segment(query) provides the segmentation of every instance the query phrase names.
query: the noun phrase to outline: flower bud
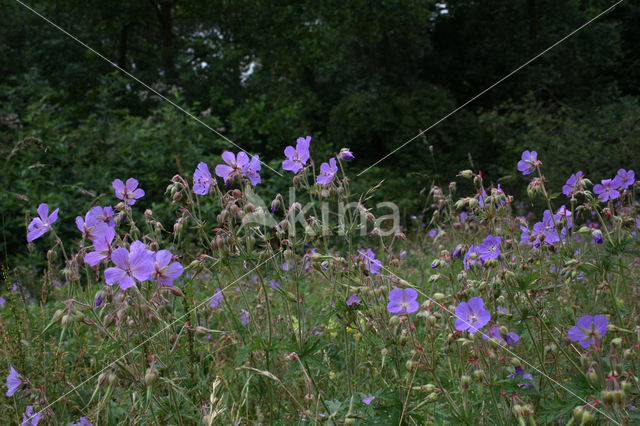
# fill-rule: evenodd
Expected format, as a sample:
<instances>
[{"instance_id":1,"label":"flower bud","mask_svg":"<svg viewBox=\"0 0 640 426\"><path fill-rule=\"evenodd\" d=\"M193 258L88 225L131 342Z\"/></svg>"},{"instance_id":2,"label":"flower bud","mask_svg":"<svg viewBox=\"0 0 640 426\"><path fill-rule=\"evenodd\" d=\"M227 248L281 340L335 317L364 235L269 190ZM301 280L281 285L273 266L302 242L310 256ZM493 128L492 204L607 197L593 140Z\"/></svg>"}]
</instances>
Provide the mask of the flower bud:
<instances>
[{"instance_id":1,"label":"flower bud","mask_svg":"<svg viewBox=\"0 0 640 426\"><path fill-rule=\"evenodd\" d=\"M66 314L62 316L61 323L63 328L65 328L69 326L73 320L71 316L67 314Z\"/></svg>"},{"instance_id":2,"label":"flower bud","mask_svg":"<svg viewBox=\"0 0 640 426\"><path fill-rule=\"evenodd\" d=\"M51 321L53 323L60 321L64 314L64 311L59 309L54 313L54 314Z\"/></svg>"},{"instance_id":3,"label":"flower bud","mask_svg":"<svg viewBox=\"0 0 640 426\"><path fill-rule=\"evenodd\" d=\"M408 360L405 364L406 369L410 372L414 370L417 366L417 363L411 360Z\"/></svg>"},{"instance_id":4,"label":"flower bud","mask_svg":"<svg viewBox=\"0 0 640 426\"><path fill-rule=\"evenodd\" d=\"M458 176L460 176L464 178L469 179L473 177L473 173L472 171L467 169L468 170L463 170L458 173Z\"/></svg>"},{"instance_id":5,"label":"flower bud","mask_svg":"<svg viewBox=\"0 0 640 426\"><path fill-rule=\"evenodd\" d=\"M484 371L480 369L477 369L473 371L473 376L474 380L479 381L480 381L485 377L485 373Z\"/></svg>"},{"instance_id":6,"label":"flower bud","mask_svg":"<svg viewBox=\"0 0 640 426\"><path fill-rule=\"evenodd\" d=\"M149 367L146 371L144 379L147 386L150 386L156 381L157 377L157 373L154 367Z\"/></svg>"},{"instance_id":7,"label":"flower bud","mask_svg":"<svg viewBox=\"0 0 640 426\"><path fill-rule=\"evenodd\" d=\"M618 349L620 349L622 345L622 339L619 337L617 337L613 339L612 338L611 345L614 347Z\"/></svg>"},{"instance_id":8,"label":"flower bud","mask_svg":"<svg viewBox=\"0 0 640 426\"><path fill-rule=\"evenodd\" d=\"M469 389L468 388L471 382L471 377L467 375L463 375L461 378L461 386L463 390Z\"/></svg>"}]
</instances>

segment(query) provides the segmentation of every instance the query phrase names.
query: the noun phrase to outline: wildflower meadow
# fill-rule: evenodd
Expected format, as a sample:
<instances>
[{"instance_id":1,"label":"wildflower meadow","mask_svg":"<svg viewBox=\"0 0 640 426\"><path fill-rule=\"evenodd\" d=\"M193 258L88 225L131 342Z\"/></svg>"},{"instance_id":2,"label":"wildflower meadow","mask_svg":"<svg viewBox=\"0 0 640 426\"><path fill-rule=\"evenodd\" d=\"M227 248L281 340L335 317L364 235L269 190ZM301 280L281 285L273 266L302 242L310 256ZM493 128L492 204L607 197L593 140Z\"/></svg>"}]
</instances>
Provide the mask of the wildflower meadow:
<instances>
[{"instance_id":1,"label":"wildflower meadow","mask_svg":"<svg viewBox=\"0 0 640 426\"><path fill-rule=\"evenodd\" d=\"M524 201L484 182L480 171L461 170L455 182L429 188L423 213L402 225L392 203L376 203L376 187L363 194L352 193L349 166L358 153L345 148L328 159L314 156L316 141L307 135L284 149L280 170L296 199L261 191L261 173L265 171L258 155L226 151L190 166L191 171L171 177L165 194L176 215L172 223L161 223L151 210L138 208L147 196L136 177L114 176L109 196L84 211L66 212L44 198L25 225L24 243L46 249L46 265L39 273L43 291L37 296L28 294L21 275L5 269L0 328L6 385L0 417L3 423L84 425L131 424L573 424L630 424L640 421L638 367L640 361L639 276L640 219L634 170L619 169L595 184L579 170L560 189L546 186L543 157L526 149L512 167L529 180ZM62 240L55 231L62 222L76 223L76 238ZM460 194L458 186L473 189Z\"/></svg>"}]
</instances>

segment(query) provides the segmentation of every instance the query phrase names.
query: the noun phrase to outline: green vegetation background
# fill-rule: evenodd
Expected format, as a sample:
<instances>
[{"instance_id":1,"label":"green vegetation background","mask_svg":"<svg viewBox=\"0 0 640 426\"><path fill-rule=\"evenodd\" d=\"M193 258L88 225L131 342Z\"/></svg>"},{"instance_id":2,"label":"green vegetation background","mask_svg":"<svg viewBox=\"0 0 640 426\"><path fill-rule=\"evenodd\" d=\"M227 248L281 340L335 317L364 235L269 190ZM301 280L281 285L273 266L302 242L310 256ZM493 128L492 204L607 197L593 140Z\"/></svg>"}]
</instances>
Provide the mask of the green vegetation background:
<instances>
[{"instance_id":1,"label":"green vegetation background","mask_svg":"<svg viewBox=\"0 0 640 426\"><path fill-rule=\"evenodd\" d=\"M313 136L312 154L318 164L346 146L357 156L352 173L364 169L614 3L610 1L499 0L407 1L394 0L288 1L236 0L232 1L172 0L126 1L37 1L27 4L228 137L279 170L283 149L304 134ZM9 266L17 259L43 259L42 253L28 253L25 246L26 224L41 201L62 210L57 229L64 239L76 237L73 220L94 204L113 204L111 180L135 176L148 194L139 204L168 219L173 212L162 196L170 178L182 168L190 174L200 160L215 166L223 149L236 149L17 3L9 0L0 6L0 179L0 215L4 263ZM552 187L558 192L565 179L579 167L594 181L613 176L619 167L640 169L640 28L640 5L625 2L360 177L353 177L355 187L363 189L385 180L377 198L399 203L404 217L421 212L420 191L435 181L445 186L460 169L472 167L483 172L485 182L521 189L524 181L514 168L523 149L537 149ZM263 168L260 194L266 198L287 190L290 175L283 179Z\"/></svg>"}]
</instances>

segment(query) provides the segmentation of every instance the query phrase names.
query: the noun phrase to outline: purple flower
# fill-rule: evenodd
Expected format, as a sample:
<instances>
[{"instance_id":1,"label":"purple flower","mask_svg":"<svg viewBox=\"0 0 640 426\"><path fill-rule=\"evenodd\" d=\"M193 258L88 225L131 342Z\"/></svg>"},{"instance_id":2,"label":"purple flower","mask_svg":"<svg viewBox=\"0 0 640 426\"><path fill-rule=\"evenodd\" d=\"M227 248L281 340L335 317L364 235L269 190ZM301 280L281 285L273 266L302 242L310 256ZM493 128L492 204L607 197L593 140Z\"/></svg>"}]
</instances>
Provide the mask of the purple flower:
<instances>
[{"instance_id":1,"label":"purple flower","mask_svg":"<svg viewBox=\"0 0 640 426\"><path fill-rule=\"evenodd\" d=\"M463 248L462 244L458 244L454 250L453 254L451 255L455 258L461 258L462 254L462 248Z\"/></svg>"},{"instance_id":2,"label":"purple flower","mask_svg":"<svg viewBox=\"0 0 640 426\"><path fill-rule=\"evenodd\" d=\"M22 426L36 426L39 422L41 418L42 414L42 412L37 412L39 413L34 414L33 406L27 406L25 412L24 414L23 412L23 419Z\"/></svg>"},{"instance_id":3,"label":"purple flower","mask_svg":"<svg viewBox=\"0 0 640 426\"><path fill-rule=\"evenodd\" d=\"M566 219L567 223L567 228L571 229L572 225L572 214L570 210L565 207L565 205L562 205L557 211L556 213L559 217L562 221L562 219Z\"/></svg>"},{"instance_id":4,"label":"purple flower","mask_svg":"<svg viewBox=\"0 0 640 426\"><path fill-rule=\"evenodd\" d=\"M387 308L390 313L396 314L400 314L404 313L409 314L415 312L419 309L419 305L416 300L418 295L416 290L412 288L402 289L398 288L394 288L389 295L390 302L388 303Z\"/></svg>"},{"instance_id":5,"label":"purple flower","mask_svg":"<svg viewBox=\"0 0 640 426\"><path fill-rule=\"evenodd\" d=\"M368 405L376 398L373 396L365 398L361 401L366 405Z\"/></svg>"},{"instance_id":6,"label":"purple flower","mask_svg":"<svg viewBox=\"0 0 640 426\"><path fill-rule=\"evenodd\" d=\"M514 332L508 332L505 338L500 332L500 326L494 325L489 327L489 333L484 333L482 337L485 339L489 340L493 338L497 339L500 343L509 345L513 345L518 341L520 337Z\"/></svg>"},{"instance_id":7,"label":"purple flower","mask_svg":"<svg viewBox=\"0 0 640 426\"><path fill-rule=\"evenodd\" d=\"M349 306L354 306L352 305L357 304L361 303L361 301L358 296L359 295L353 294L355 295L350 296L346 302L346 305Z\"/></svg>"},{"instance_id":8,"label":"purple flower","mask_svg":"<svg viewBox=\"0 0 640 426\"><path fill-rule=\"evenodd\" d=\"M216 175L222 178L226 184L230 178L243 176L245 167L249 164L249 158L246 152L239 152L236 159L236 155L228 150L222 153L222 158L227 165L221 164L217 165L215 169Z\"/></svg>"},{"instance_id":9,"label":"purple flower","mask_svg":"<svg viewBox=\"0 0 640 426\"><path fill-rule=\"evenodd\" d=\"M130 205L134 205L137 199L142 197L146 194L142 189L138 188L138 181L134 178L128 178L125 185L120 179L115 179L112 184L112 185L115 190L115 194L117 198L122 200Z\"/></svg>"},{"instance_id":10,"label":"purple flower","mask_svg":"<svg viewBox=\"0 0 640 426\"><path fill-rule=\"evenodd\" d=\"M223 298L223 292L220 288L216 288L216 292L210 301L210 307L214 308L218 308L222 304Z\"/></svg>"},{"instance_id":11,"label":"purple flower","mask_svg":"<svg viewBox=\"0 0 640 426\"><path fill-rule=\"evenodd\" d=\"M592 231L592 235L593 241L594 242L597 244L603 244L604 240L603 239L603 235L601 231L597 229Z\"/></svg>"},{"instance_id":12,"label":"purple flower","mask_svg":"<svg viewBox=\"0 0 640 426\"><path fill-rule=\"evenodd\" d=\"M636 219L636 228L639 229L640 229L640 215L638 215Z\"/></svg>"},{"instance_id":13,"label":"purple flower","mask_svg":"<svg viewBox=\"0 0 640 426\"><path fill-rule=\"evenodd\" d=\"M249 322L250 316L249 317L249 312L244 309L241 309L240 317L241 319L242 324L246 326Z\"/></svg>"},{"instance_id":14,"label":"purple flower","mask_svg":"<svg viewBox=\"0 0 640 426\"><path fill-rule=\"evenodd\" d=\"M499 312L506 314L508 314L508 309L500 306L497 306L496 310Z\"/></svg>"},{"instance_id":15,"label":"purple flower","mask_svg":"<svg viewBox=\"0 0 640 426\"><path fill-rule=\"evenodd\" d=\"M194 178L193 191L195 194L202 195L207 195L212 181L212 176L210 172L206 163L200 162L195 170L193 178Z\"/></svg>"},{"instance_id":16,"label":"purple flower","mask_svg":"<svg viewBox=\"0 0 640 426\"><path fill-rule=\"evenodd\" d=\"M103 260L107 258L111 255L112 251L112 246L113 240L115 236L115 231L112 227L108 227L103 234L99 235L95 240L93 240L94 251L87 254L84 258L84 262L91 266L95 266Z\"/></svg>"},{"instance_id":17,"label":"purple flower","mask_svg":"<svg viewBox=\"0 0 640 426\"><path fill-rule=\"evenodd\" d=\"M355 158L355 157L351 151L347 148L342 148L338 156L339 156L340 159L345 160L351 160Z\"/></svg>"},{"instance_id":18,"label":"purple flower","mask_svg":"<svg viewBox=\"0 0 640 426\"><path fill-rule=\"evenodd\" d=\"M522 376L523 380L533 381L533 376L529 373L525 373L522 367L520 366L516 366L515 368L515 372L507 376L509 378L514 379L518 377L518 376ZM533 390L534 388L532 383L522 383L518 384L518 386L524 389L526 389Z\"/></svg>"},{"instance_id":19,"label":"purple flower","mask_svg":"<svg viewBox=\"0 0 640 426\"><path fill-rule=\"evenodd\" d=\"M431 229L428 234L429 236L429 237L433 238L437 236L439 234L439 230L437 229Z\"/></svg>"},{"instance_id":20,"label":"purple flower","mask_svg":"<svg viewBox=\"0 0 640 426\"><path fill-rule=\"evenodd\" d=\"M576 190L583 189L579 186L579 182L584 178L584 176L581 170L576 173L571 175L569 179L566 182L562 189L563 194L567 196L567 197L571 197Z\"/></svg>"},{"instance_id":21,"label":"purple flower","mask_svg":"<svg viewBox=\"0 0 640 426\"><path fill-rule=\"evenodd\" d=\"M269 286L274 290L279 288L281 284L282 283L278 280L272 280L269 282Z\"/></svg>"},{"instance_id":22,"label":"purple flower","mask_svg":"<svg viewBox=\"0 0 640 426\"><path fill-rule=\"evenodd\" d=\"M87 418L83 417L81 417L79 422L77 423L72 424L69 426L93 426L93 425Z\"/></svg>"},{"instance_id":23,"label":"purple flower","mask_svg":"<svg viewBox=\"0 0 640 426\"><path fill-rule=\"evenodd\" d=\"M600 315L592 316L586 315L578 319L576 325L569 330L568 336L571 341L578 342L582 348L586 348L598 341L602 339L607 331L608 319L605 315Z\"/></svg>"},{"instance_id":24,"label":"purple flower","mask_svg":"<svg viewBox=\"0 0 640 426\"><path fill-rule=\"evenodd\" d=\"M460 222L463 223L467 220L469 214L463 211L459 215Z\"/></svg>"},{"instance_id":25,"label":"purple flower","mask_svg":"<svg viewBox=\"0 0 640 426\"><path fill-rule=\"evenodd\" d=\"M559 241L561 237L563 240L567 230L563 228L558 237L558 232L554 225L554 221L558 223L562 217L558 214L552 216L550 210L545 210L542 222L538 222L534 225L533 230L533 234L537 237L544 237L544 241L549 244L552 244Z\"/></svg>"},{"instance_id":26,"label":"purple flower","mask_svg":"<svg viewBox=\"0 0 640 426\"><path fill-rule=\"evenodd\" d=\"M482 260L477 256L481 254L478 246L472 245L467 252L463 260L464 270L468 270L471 265L474 265L482 261ZM471 255L475 255L475 259L473 256Z\"/></svg>"},{"instance_id":27,"label":"purple flower","mask_svg":"<svg viewBox=\"0 0 640 426\"><path fill-rule=\"evenodd\" d=\"M522 154L521 160L518 162L517 167L520 172L524 175L527 175L533 172L540 163L538 160L536 151L531 151L525 150Z\"/></svg>"},{"instance_id":28,"label":"purple flower","mask_svg":"<svg viewBox=\"0 0 640 426\"><path fill-rule=\"evenodd\" d=\"M100 306L102 304L103 300L103 299L102 295L99 295L94 301L95 306L96 308Z\"/></svg>"},{"instance_id":29,"label":"purple flower","mask_svg":"<svg viewBox=\"0 0 640 426\"><path fill-rule=\"evenodd\" d=\"M4 306L5 302L6 304L6 299L5 299L2 297L0 297L0 307Z\"/></svg>"},{"instance_id":30,"label":"purple flower","mask_svg":"<svg viewBox=\"0 0 640 426\"><path fill-rule=\"evenodd\" d=\"M473 297L467 302L462 302L456 307L455 312L457 318L454 325L457 330L462 331L467 331L472 334L476 333L490 321L491 317L490 312L483 307L484 303L482 299L478 297Z\"/></svg>"},{"instance_id":31,"label":"purple flower","mask_svg":"<svg viewBox=\"0 0 640 426\"><path fill-rule=\"evenodd\" d=\"M125 248L119 248L113 251L111 255L111 259L116 266L108 268L104 272L106 283L109 285L119 282L121 290L125 290L135 285L136 280L140 282L150 279L154 269L154 263L153 252L149 251L141 241L135 241L130 246L131 252Z\"/></svg>"},{"instance_id":32,"label":"purple flower","mask_svg":"<svg viewBox=\"0 0 640 426\"><path fill-rule=\"evenodd\" d=\"M22 384L22 380L19 374L11 364L10 366L10 371L7 377L6 381L7 385L7 389L6 396L10 397L14 395L18 388Z\"/></svg>"},{"instance_id":33,"label":"purple flower","mask_svg":"<svg viewBox=\"0 0 640 426\"><path fill-rule=\"evenodd\" d=\"M151 279L165 285L172 286L175 279L181 276L184 270L182 265L178 262L171 262L172 256L168 250L159 250L155 255L154 270Z\"/></svg>"},{"instance_id":34,"label":"purple flower","mask_svg":"<svg viewBox=\"0 0 640 426\"><path fill-rule=\"evenodd\" d=\"M398 257L401 259L405 259L407 255L407 251L405 250L401 250ZM639 215L637 220L638 226L639 229L640 227L640 217Z\"/></svg>"},{"instance_id":35,"label":"purple flower","mask_svg":"<svg viewBox=\"0 0 640 426\"><path fill-rule=\"evenodd\" d=\"M296 150L291 146L287 146L284 151L285 154L288 159L283 161L282 166L283 170L291 171L297 174L305 165L309 158L309 148L311 140L310 135L305 138L300 137L297 140Z\"/></svg>"},{"instance_id":36,"label":"purple flower","mask_svg":"<svg viewBox=\"0 0 640 426\"><path fill-rule=\"evenodd\" d=\"M371 249L365 250L359 250L360 258L365 262L365 268L369 273L374 274L379 274L379 270L382 266L382 261L375 259L375 255Z\"/></svg>"},{"instance_id":37,"label":"purple flower","mask_svg":"<svg viewBox=\"0 0 640 426\"><path fill-rule=\"evenodd\" d=\"M498 257L500 253L500 245L501 239L499 236L493 237L492 235L488 235L478 249L480 254L480 258L483 262L489 259L494 259Z\"/></svg>"},{"instance_id":38,"label":"purple flower","mask_svg":"<svg viewBox=\"0 0 640 426\"><path fill-rule=\"evenodd\" d=\"M95 206L90 210L94 210L96 219L105 223L111 227L115 227L115 219L114 221L115 216L113 208L111 206L103 207L99 206Z\"/></svg>"},{"instance_id":39,"label":"purple flower","mask_svg":"<svg viewBox=\"0 0 640 426\"><path fill-rule=\"evenodd\" d=\"M75 221L77 227L82 233L84 238L91 240L95 239L106 232L109 227L108 224L97 218L103 211L102 207L97 206L90 209L86 214L84 220L81 216L77 216Z\"/></svg>"},{"instance_id":40,"label":"purple flower","mask_svg":"<svg viewBox=\"0 0 640 426\"><path fill-rule=\"evenodd\" d=\"M601 202L606 202L609 200L613 200L618 198L620 194L617 190L620 186L620 184L617 178L612 179L605 179L601 181L601 184L596 184L593 189L594 193L598 195Z\"/></svg>"},{"instance_id":41,"label":"purple flower","mask_svg":"<svg viewBox=\"0 0 640 426\"><path fill-rule=\"evenodd\" d=\"M37 213L41 217L32 219L32 220L28 226L27 242L31 242L48 232L52 224L57 221L59 209L55 209L49 216L49 206L45 203L41 203L37 209Z\"/></svg>"},{"instance_id":42,"label":"purple flower","mask_svg":"<svg viewBox=\"0 0 640 426\"><path fill-rule=\"evenodd\" d=\"M261 170L261 166L258 155L254 155L251 159L247 165L243 167L243 173L249 180L252 186L256 186L257 184L261 182L261 178L258 172Z\"/></svg>"},{"instance_id":43,"label":"purple flower","mask_svg":"<svg viewBox=\"0 0 640 426\"><path fill-rule=\"evenodd\" d=\"M619 169L617 173L616 178L618 181L620 188L625 189L634 184L635 180L635 174L633 170L626 171L623 169Z\"/></svg>"},{"instance_id":44,"label":"purple flower","mask_svg":"<svg viewBox=\"0 0 640 426\"><path fill-rule=\"evenodd\" d=\"M320 173L317 177L317 183L323 185L327 185L333 180L336 175L338 171L335 158L331 157L328 163L322 163L320 169Z\"/></svg>"}]
</instances>

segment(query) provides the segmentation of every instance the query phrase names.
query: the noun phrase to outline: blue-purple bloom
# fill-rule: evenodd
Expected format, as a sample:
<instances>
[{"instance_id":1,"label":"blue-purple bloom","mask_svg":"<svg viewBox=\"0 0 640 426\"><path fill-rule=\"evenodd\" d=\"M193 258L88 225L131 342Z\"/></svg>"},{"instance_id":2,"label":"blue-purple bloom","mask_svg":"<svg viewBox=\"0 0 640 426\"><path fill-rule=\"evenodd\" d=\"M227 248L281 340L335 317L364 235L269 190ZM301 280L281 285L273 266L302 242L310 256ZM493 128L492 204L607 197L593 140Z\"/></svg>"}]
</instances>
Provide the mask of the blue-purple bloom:
<instances>
[{"instance_id":1,"label":"blue-purple bloom","mask_svg":"<svg viewBox=\"0 0 640 426\"><path fill-rule=\"evenodd\" d=\"M114 188L116 197L130 205L134 205L137 199L142 197L146 194L142 189L138 188L139 182L134 178L128 178L125 185L120 179L115 179L112 184L113 188Z\"/></svg>"},{"instance_id":2,"label":"blue-purple bloom","mask_svg":"<svg viewBox=\"0 0 640 426\"><path fill-rule=\"evenodd\" d=\"M351 160L355 158L354 154L347 148L342 148L338 156L339 156L340 159L345 160Z\"/></svg>"},{"instance_id":3,"label":"blue-purple bloom","mask_svg":"<svg viewBox=\"0 0 640 426\"><path fill-rule=\"evenodd\" d=\"M77 216L75 221L76 223L76 227L83 233L83 237L88 239L93 240L104 234L110 226L108 223L98 217L104 214L103 208L99 206L94 206L86 214L84 218Z\"/></svg>"},{"instance_id":4,"label":"blue-purple bloom","mask_svg":"<svg viewBox=\"0 0 640 426\"><path fill-rule=\"evenodd\" d=\"M178 262L171 262L172 258L172 254L167 250L159 250L155 255L154 270L152 274L151 279L165 285L172 286L175 279L181 276L184 270L183 266Z\"/></svg>"},{"instance_id":5,"label":"blue-purple bloom","mask_svg":"<svg viewBox=\"0 0 640 426\"><path fill-rule=\"evenodd\" d=\"M51 224L57 221L59 209L55 209L49 216L49 206L45 203L43 203L38 206L37 211L39 218L33 218L28 227L27 238L27 242L31 242L43 235L51 229Z\"/></svg>"},{"instance_id":6,"label":"blue-purple bloom","mask_svg":"<svg viewBox=\"0 0 640 426\"><path fill-rule=\"evenodd\" d=\"M239 152L236 160L236 154L226 151L221 155L226 164L220 164L216 166L215 171L216 175L222 178L226 184L230 178L239 177L244 176L244 171L249 163L249 158L246 152Z\"/></svg>"},{"instance_id":7,"label":"blue-purple bloom","mask_svg":"<svg viewBox=\"0 0 640 426\"><path fill-rule=\"evenodd\" d=\"M34 426L38 425L42 415L42 411L34 414L34 411L33 406L27 406L25 412L24 414L23 412L23 419L22 426Z\"/></svg>"},{"instance_id":8,"label":"blue-purple bloom","mask_svg":"<svg viewBox=\"0 0 640 426\"><path fill-rule=\"evenodd\" d=\"M478 246L472 245L467 252L464 257L463 261L464 269L467 270L473 265L477 264L477 263L482 261L478 256L481 254Z\"/></svg>"},{"instance_id":9,"label":"blue-purple bloom","mask_svg":"<svg viewBox=\"0 0 640 426\"><path fill-rule=\"evenodd\" d=\"M616 178L618 181L620 188L625 189L634 184L635 180L635 174L633 170L626 171L623 169L619 169L617 173Z\"/></svg>"},{"instance_id":10,"label":"blue-purple bloom","mask_svg":"<svg viewBox=\"0 0 640 426\"><path fill-rule=\"evenodd\" d=\"M212 176L205 162L200 162L195 170L193 178L194 178L193 191L195 194L202 195L207 195L212 181Z\"/></svg>"},{"instance_id":11,"label":"blue-purple bloom","mask_svg":"<svg viewBox=\"0 0 640 426\"><path fill-rule=\"evenodd\" d=\"M590 346L603 338L608 329L608 318L603 315L589 316L591 315L585 315L578 319L576 325L569 330L568 336L571 341L578 342L582 348L586 348Z\"/></svg>"},{"instance_id":12,"label":"blue-purple bloom","mask_svg":"<svg viewBox=\"0 0 640 426\"><path fill-rule=\"evenodd\" d=\"M515 344L519 339L519 335L514 332L508 332L504 338L500 332L500 326L494 325L489 327L489 332L483 334L483 338L489 340L493 338L497 339L500 343L504 344L511 345Z\"/></svg>"},{"instance_id":13,"label":"blue-purple bloom","mask_svg":"<svg viewBox=\"0 0 640 426\"><path fill-rule=\"evenodd\" d=\"M520 366L516 366L515 368L515 372L509 375L508 374L508 378L514 379L518 377L518 376L522 376L523 379L529 381L529 383L519 383L518 386L524 389L526 389L533 390L534 388L532 383L531 383L533 380L533 376L529 373L525 373L522 367Z\"/></svg>"},{"instance_id":14,"label":"blue-purple bloom","mask_svg":"<svg viewBox=\"0 0 640 426\"><path fill-rule=\"evenodd\" d=\"M517 167L520 172L524 175L527 175L533 172L540 163L538 160L536 151L531 151L525 150L522 154L521 160L518 162Z\"/></svg>"},{"instance_id":15,"label":"blue-purple bloom","mask_svg":"<svg viewBox=\"0 0 640 426\"><path fill-rule=\"evenodd\" d=\"M19 373L15 369L11 364L10 366L10 371L6 379L7 389L6 396L9 397L13 396L19 387L23 383Z\"/></svg>"},{"instance_id":16,"label":"blue-purple bloom","mask_svg":"<svg viewBox=\"0 0 640 426\"><path fill-rule=\"evenodd\" d=\"M311 140L310 135L305 138L300 137L297 140L296 150L291 146L287 146L284 151L285 155L288 159L283 161L282 166L283 170L291 171L297 174L302 169L309 159L309 148Z\"/></svg>"},{"instance_id":17,"label":"blue-purple bloom","mask_svg":"<svg viewBox=\"0 0 640 426\"><path fill-rule=\"evenodd\" d=\"M81 417L79 422L77 423L72 424L69 426L93 426L93 424L85 417Z\"/></svg>"},{"instance_id":18,"label":"blue-purple bloom","mask_svg":"<svg viewBox=\"0 0 640 426\"><path fill-rule=\"evenodd\" d=\"M467 331L472 334L476 333L490 321L491 315L489 311L484 308L484 303L482 299L478 297L473 297L467 302L462 302L457 305L455 312L457 318L454 325L457 330L462 331Z\"/></svg>"},{"instance_id":19,"label":"blue-purple bloom","mask_svg":"<svg viewBox=\"0 0 640 426\"><path fill-rule=\"evenodd\" d=\"M278 280L272 280L269 282L269 286L274 290L279 288L281 284L282 283Z\"/></svg>"},{"instance_id":20,"label":"blue-purple bloom","mask_svg":"<svg viewBox=\"0 0 640 426\"><path fill-rule=\"evenodd\" d=\"M348 306L352 306L355 304L359 304L361 301L357 294L353 294L355 295L350 296L346 302L347 307Z\"/></svg>"},{"instance_id":21,"label":"blue-purple bloom","mask_svg":"<svg viewBox=\"0 0 640 426\"><path fill-rule=\"evenodd\" d=\"M360 250L360 257L364 262L365 268L369 273L374 274L379 274L379 270L382 266L382 261L375 259L375 255L371 249L365 250Z\"/></svg>"},{"instance_id":22,"label":"blue-purple bloom","mask_svg":"<svg viewBox=\"0 0 640 426\"><path fill-rule=\"evenodd\" d=\"M93 241L94 251L86 254L83 261L91 266L95 266L103 260L107 258L111 255L112 251L112 246L113 240L115 236L115 232L114 228L108 227L105 232L98 236Z\"/></svg>"},{"instance_id":23,"label":"blue-purple bloom","mask_svg":"<svg viewBox=\"0 0 640 426\"><path fill-rule=\"evenodd\" d=\"M223 292L220 288L216 288L216 292L210 301L210 307L215 308L219 308L222 303L224 295L223 296Z\"/></svg>"},{"instance_id":24,"label":"blue-purple bloom","mask_svg":"<svg viewBox=\"0 0 640 426\"><path fill-rule=\"evenodd\" d=\"M154 257L153 253L145 247L144 243L135 240L130 246L131 252L125 248L119 248L113 251L111 255L111 259L116 266L107 268L104 273L106 284L112 285L118 282L123 291L135 285L136 280L140 282L150 279L154 271Z\"/></svg>"},{"instance_id":25,"label":"blue-purple bloom","mask_svg":"<svg viewBox=\"0 0 640 426\"><path fill-rule=\"evenodd\" d=\"M369 397L367 397L362 400L362 402L366 405L368 405L376 398L373 396Z\"/></svg>"},{"instance_id":26,"label":"blue-purple bloom","mask_svg":"<svg viewBox=\"0 0 640 426\"><path fill-rule=\"evenodd\" d=\"M579 183L584 177L582 170L576 173L571 175L562 188L563 194L570 198L576 190L582 189L579 184Z\"/></svg>"},{"instance_id":27,"label":"blue-purple bloom","mask_svg":"<svg viewBox=\"0 0 640 426\"><path fill-rule=\"evenodd\" d=\"M249 312L244 309L241 309L240 317L243 325L247 325L249 323L250 315L249 317Z\"/></svg>"},{"instance_id":28,"label":"blue-purple bloom","mask_svg":"<svg viewBox=\"0 0 640 426\"><path fill-rule=\"evenodd\" d=\"M412 288L401 289L399 288L394 288L389 295L389 301L387 308L390 313L396 314L400 314L404 313L409 314L415 312L419 309L419 305L416 300L418 295L416 290Z\"/></svg>"},{"instance_id":29,"label":"blue-purple bloom","mask_svg":"<svg viewBox=\"0 0 640 426\"><path fill-rule=\"evenodd\" d=\"M243 172L244 176L248 178L252 186L256 186L257 184L261 182L261 178L258 172L261 170L261 166L258 155L254 155L246 166L243 167Z\"/></svg>"},{"instance_id":30,"label":"blue-purple bloom","mask_svg":"<svg viewBox=\"0 0 640 426\"><path fill-rule=\"evenodd\" d=\"M323 185L327 185L333 180L337 173L338 169L335 158L331 157L328 163L322 163L320 167L320 173L317 177L317 183Z\"/></svg>"},{"instance_id":31,"label":"blue-purple bloom","mask_svg":"<svg viewBox=\"0 0 640 426\"><path fill-rule=\"evenodd\" d=\"M606 202L610 200L613 200L618 198L620 194L618 190L616 190L620 187L620 183L617 177L613 179L606 179L602 180L600 184L596 184L593 189L593 192L598 195L601 202Z\"/></svg>"},{"instance_id":32,"label":"blue-purple bloom","mask_svg":"<svg viewBox=\"0 0 640 426\"><path fill-rule=\"evenodd\" d=\"M500 253L500 245L501 239L499 236L493 237L492 235L488 235L483 242L478 248L480 256L479 257L483 262L489 259L494 259L498 257Z\"/></svg>"}]
</instances>

